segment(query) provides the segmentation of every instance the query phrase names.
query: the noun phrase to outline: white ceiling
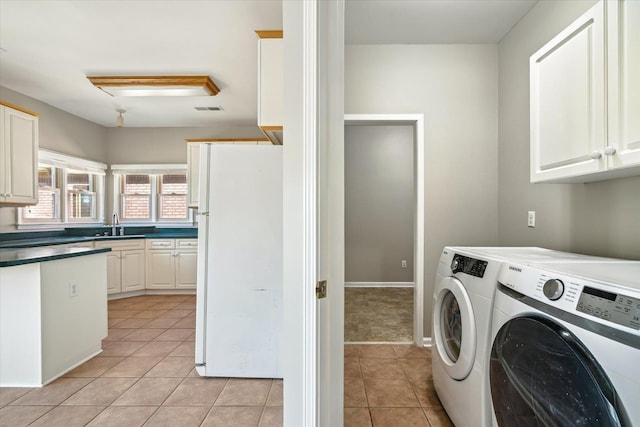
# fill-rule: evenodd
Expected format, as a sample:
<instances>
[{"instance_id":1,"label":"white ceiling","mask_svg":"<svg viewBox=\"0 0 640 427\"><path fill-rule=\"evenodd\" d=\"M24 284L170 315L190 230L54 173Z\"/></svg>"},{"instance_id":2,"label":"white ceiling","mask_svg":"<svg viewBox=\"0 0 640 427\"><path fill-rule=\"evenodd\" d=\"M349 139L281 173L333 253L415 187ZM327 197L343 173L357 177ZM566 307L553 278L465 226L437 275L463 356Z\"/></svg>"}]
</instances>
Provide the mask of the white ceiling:
<instances>
[{"instance_id":1,"label":"white ceiling","mask_svg":"<svg viewBox=\"0 0 640 427\"><path fill-rule=\"evenodd\" d=\"M107 127L115 126L116 108L125 108L125 127L208 127L223 123L227 125L255 125L257 121L257 40L253 30L282 29L282 2L278 0L166 0L162 1L132 0L77 1L0 0L0 81L0 85L37 99L75 115ZM353 44L497 43L534 4L536 0L492 0L404 1L346 0L346 43ZM112 97L92 86L85 76L100 75L209 75L222 91L212 97L133 98ZM223 112L201 112L193 109L198 106L222 106Z\"/></svg>"},{"instance_id":2,"label":"white ceiling","mask_svg":"<svg viewBox=\"0 0 640 427\"><path fill-rule=\"evenodd\" d=\"M538 0L346 0L346 21L345 36L347 44L461 44L498 43L509 31L533 6Z\"/></svg>"}]
</instances>

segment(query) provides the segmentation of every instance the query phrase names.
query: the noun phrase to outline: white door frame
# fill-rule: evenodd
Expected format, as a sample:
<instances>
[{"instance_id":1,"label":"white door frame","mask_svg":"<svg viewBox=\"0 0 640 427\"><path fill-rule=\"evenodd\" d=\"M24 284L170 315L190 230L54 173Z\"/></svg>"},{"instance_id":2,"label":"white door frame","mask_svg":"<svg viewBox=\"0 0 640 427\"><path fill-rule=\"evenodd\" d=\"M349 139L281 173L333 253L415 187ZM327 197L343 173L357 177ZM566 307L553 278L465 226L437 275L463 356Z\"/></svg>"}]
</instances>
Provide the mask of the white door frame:
<instances>
[{"instance_id":1,"label":"white door frame","mask_svg":"<svg viewBox=\"0 0 640 427\"><path fill-rule=\"evenodd\" d=\"M343 420L343 253L335 253L330 250L338 239L344 244L341 222L328 217L335 216L334 209L343 206L340 190L334 191L338 182L343 184L342 175L331 172L344 170L339 163L343 159L344 111L343 107L344 45L344 0L283 1L284 57L284 73L283 222L283 306L284 318L283 369L285 383L283 421L285 427L341 427ZM315 285L321 278L329 281L328 298L316 300Z\"/></svg>"},{"instance_id":2,"label":"white door frame","mask_svg":"<svg viewBox=\"0 0 640 427\"><path fill-rule=\"evenodd\" d=\"M415 204L414 241L414 322L413 335L415 344L420 347L424 346L423 320L424 314L424 225L425 210L424 201L425 184L424 179L425 175L424 148L424 114L345 114L344 118L345 126L370 124L383 125L413 125L415 133L414 148L415 183Z\"/></svg>"}]
</instances>

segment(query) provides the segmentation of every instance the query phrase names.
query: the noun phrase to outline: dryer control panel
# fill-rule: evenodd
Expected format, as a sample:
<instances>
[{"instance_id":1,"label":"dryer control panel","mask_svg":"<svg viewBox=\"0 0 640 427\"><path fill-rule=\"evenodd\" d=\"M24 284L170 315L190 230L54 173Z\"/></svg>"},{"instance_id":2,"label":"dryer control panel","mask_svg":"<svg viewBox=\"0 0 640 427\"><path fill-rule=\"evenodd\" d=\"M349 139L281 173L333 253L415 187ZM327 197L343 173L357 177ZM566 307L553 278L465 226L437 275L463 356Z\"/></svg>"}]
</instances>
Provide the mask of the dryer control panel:
<instances>
[{"instance_id":1,"label":"dryer control panel","mask_svg":"<svg viewBox=\"0 0 640 427\"><path fill-rule=\"evenodd\" d=\"M610 292L588 286L584 286L577 305L576 310L584 313L635 329L640 329L640 299Z\"/></svg>"},{"instance_id":2,"label":"dryer control panel","mask_svg":"<svg viewBox=\"0 0 640 427\"><path fill-rule=\"evenodd\" d=\"M476 259L457 254L455 254L452 261L451 265L451 269L454 274L460 272L476 277L483 278L488 262L486 261Z\"/></svg>"}]
</instances>

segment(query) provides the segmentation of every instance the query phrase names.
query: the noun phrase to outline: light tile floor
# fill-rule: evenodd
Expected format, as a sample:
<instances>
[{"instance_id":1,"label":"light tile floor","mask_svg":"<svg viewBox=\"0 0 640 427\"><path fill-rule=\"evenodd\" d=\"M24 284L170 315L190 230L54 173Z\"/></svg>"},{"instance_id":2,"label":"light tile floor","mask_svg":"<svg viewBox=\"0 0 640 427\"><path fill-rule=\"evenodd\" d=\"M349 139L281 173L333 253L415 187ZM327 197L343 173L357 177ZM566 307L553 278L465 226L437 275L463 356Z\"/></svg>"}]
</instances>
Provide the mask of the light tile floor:
<instances>
[{"instance_id":1,"label":"light tile floor","mask_svg":"<svg viewBox=\"0 0 640 427\"><path fill-rule=\"evenodd\" d=\"M344 354L345 391L344 402L345 410L344 427L436 427L453 426L440 403L433 387L431 372L431 353L428 349L407 345L365 344L367 345L345 345Z\"/></svg>"},{"instance_id":2,"label":"light tile floor","mask_svg":"<svg viewBox=\"0 0 640 427\"><path fill-rule=\"evenodd\" d=\"M256 427L282 426L283 380L222 378L200 378L194 369L195 296L141 296L109 302L109 334L103 344L104 352L42 388L0 388L0 426L112 426L119 427L142 426L187 426ZM435 394L431 380L431 362L429 350L406 345L345 345L345 427L401 427L418 426L435 427L451 425Z\"/></svg>"},{"instance_id":3,"label":"light tile floor","mask_svg":"<svg viewBox=\"0 0 640 427\"><path fill-rule=\"evenodd\" d=\"M194 369L195 296L135 296L134 297L109 302L109 333L103 344L103 352L55 381L42 388L0 388L0 426L113 426L121 427L140 426L243 426L282 427L282 380L222 378L200 378Z\"/></svg>"}]
</instances>

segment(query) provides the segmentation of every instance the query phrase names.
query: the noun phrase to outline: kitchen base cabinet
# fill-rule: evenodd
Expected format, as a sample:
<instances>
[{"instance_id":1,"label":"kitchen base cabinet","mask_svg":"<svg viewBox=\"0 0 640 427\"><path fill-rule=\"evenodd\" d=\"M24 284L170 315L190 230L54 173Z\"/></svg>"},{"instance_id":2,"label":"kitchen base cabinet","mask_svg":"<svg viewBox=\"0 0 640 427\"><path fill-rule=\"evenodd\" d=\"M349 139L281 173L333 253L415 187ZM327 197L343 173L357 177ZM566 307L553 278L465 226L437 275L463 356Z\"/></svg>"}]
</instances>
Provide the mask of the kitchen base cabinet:
<instances>
[{"instance_id":1,"label":"kitchen base cabinet","mask_svg":"<svg viewBox=\"0 0 640 427\"><path fill-rule=\"evenodd\" d=\"M196 289L197 261L197 239L151 239L147 241L147 274L146 289Z\"/></svg>"},{"instance_id":2,"label":"kitchen base cabinet","mask_svg":"<svg viewBox=\"0 0 640 427\"><path fill-rule=\"evenodd\" d=\"M197 250L180 250L176 250L175 265L175 285L176 289L195 289L196 285L197 269Z\"/></svg>"},{"instance_id":3,"label":"kitchen base cabinet","mask_svg":"<svg viewBox=\"0 0 640 427\"><path fill-rule=\"evenodd\" d=\"M0 268L0 387L37 387L48 383L101 352L103 340L107 334L106 253L88 255Z\"/></svg>"},{"instance_id":4,"label":"kitchen base cabinet","mask_svg":"<svg viewBox=\"0 0 640 427\"><path fill-rule=\"evenodd\" d=\"M107 254L107 286L108 294L141 290L145 289L145 262L144 239L130 239L125 241L105 241L95 242L95 247L109 247L113 251Z\"/></svg>"},{"instance_id":5,"label":"kitchen base cabinet","mask_svg":"<svg viewBox=\"0 0 640 427\"><path fill-rule=\"evenodd\" d=\"M175 273L174 250L149 250L147 256L147 278L146 289L175 289Z\"/></svg>"}]
</instances>

